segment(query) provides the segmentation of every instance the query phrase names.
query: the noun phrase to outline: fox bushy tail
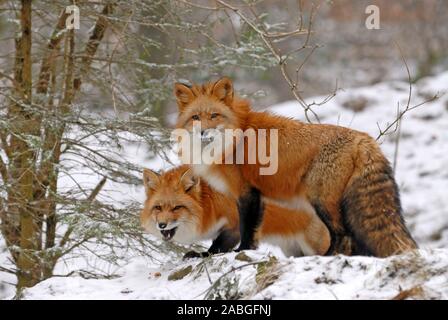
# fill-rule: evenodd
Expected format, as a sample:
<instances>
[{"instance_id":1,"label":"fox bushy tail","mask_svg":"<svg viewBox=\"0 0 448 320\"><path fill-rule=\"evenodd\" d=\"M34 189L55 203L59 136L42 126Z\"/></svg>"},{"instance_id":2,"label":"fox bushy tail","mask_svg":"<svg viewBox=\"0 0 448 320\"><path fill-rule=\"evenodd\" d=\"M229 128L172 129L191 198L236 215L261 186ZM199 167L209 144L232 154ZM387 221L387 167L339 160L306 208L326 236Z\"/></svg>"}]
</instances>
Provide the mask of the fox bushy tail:
<instances>
[{"instance_id":1,"label":"fox bushy tail","mask_svg":"<svg viewBox=\"0 0 448 320\"><path fill-rule=\"evenodd\" d=\"M355 167L355 171L349 182L345 191L342 203L342 209L345 225L352 233L357 243L365 253L380 257L384 257L405 252L417 248L417 245L406 226L403 218L398 188L394 179L390 164L382 154L378 145L371 139L360 141Z\"/></svg>"}]
</instances>

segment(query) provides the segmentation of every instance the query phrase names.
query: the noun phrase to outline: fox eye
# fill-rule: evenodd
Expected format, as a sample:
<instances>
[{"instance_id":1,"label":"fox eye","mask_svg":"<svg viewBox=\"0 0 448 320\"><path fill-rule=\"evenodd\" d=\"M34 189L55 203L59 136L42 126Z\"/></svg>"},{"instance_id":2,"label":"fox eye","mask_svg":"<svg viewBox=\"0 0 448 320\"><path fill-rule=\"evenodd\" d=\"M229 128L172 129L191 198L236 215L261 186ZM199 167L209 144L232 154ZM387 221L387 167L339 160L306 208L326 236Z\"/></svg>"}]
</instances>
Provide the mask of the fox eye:
<instances>
[{"instance_id":1,"label":"fox eye","mask_svg":"<svg viewBox=\"0 0 448 320\"><path fill-rule=\"evenodd\" d=\"M217 118L219 115L218 113L212 113L211 115L211 119Z\"/></svg>"},{"instance_id":2,"label":"fox eye","mask_svg":"<svg viewBox=\"0 0 448 320\"><path fill-rule=\"evenodd\" d=\"M194 115L190 118L192 118L192 120L199 121L200 119L199 115Z\"/></svg>"},{"instance_id":3,"label":"fox eye","mask_svg":"<svg viewBox=\"0 0 448 320\"><path fill-rule=\"evenodd\" d=\"M162 209L160 205L156 205L155 207L154 205L154 209L158 211L161 211Z\"/></svg>"},{"instance_id":4,"label":"fox eye","mask_svg":"<svg viewBox=\"0 0 448 320\"><path fill-rule=\"evenodd\" d=\"M179 210L180 209L184 207L180 205L177 206L176 205L173 209L173 211Z\"/></svg>"}]
</instances>

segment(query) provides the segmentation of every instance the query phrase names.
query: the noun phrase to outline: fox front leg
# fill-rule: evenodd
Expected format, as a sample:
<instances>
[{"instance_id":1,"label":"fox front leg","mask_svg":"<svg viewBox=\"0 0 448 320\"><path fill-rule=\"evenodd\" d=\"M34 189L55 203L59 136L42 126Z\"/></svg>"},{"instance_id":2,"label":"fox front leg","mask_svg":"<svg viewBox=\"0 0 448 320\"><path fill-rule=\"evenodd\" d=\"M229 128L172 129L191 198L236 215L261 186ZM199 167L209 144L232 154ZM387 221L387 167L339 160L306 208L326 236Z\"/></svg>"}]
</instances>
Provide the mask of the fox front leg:
<instances>
[{"instance_id":1,"label":"fox front leg","mask_svg":"<svg viewBox=\"0 0 448 320\"><path fill-rule=\"evenodd\" d=\"M213 242L211 246L208 250L209 254L214 254L218 253L227 252L231 251L237 245L240 240L240 238L238 230L227 229L223 229L218 236Z\"/></svg>"},{"instance_id":2,"label":"fox front leg","mask_svg":"<svg viewBox=\"0 0 448 320\"><path fill-rule=\"evenodd\" d=\"M249 249L256 249L257 245L255 238L256 232L261 223L263 216L264 210L260 192L258 189L251 187L248 192L244 193L238 200L239 221L240 227L240 232L241 240L239 248L235 251L239 251Z\"/></svg>"},{"instance_id":3,"label":"fox front leg","mask_svg":"<svg viewBox=\"0 0 448 320\"><path fill-rule=\"evenodd\" d=\"M205 258L211 255L210 254L209 252L198 252L191 250L193 251L189 251L183 255L183 260L197 258Z\"/></svg>"},{"instance_id":4,"label":"fox front leg","mask_svg":"<svg viewBox=\"0 0 448 320\"><path fill-rule=\"evenodd\" d=\"M204 258L214 254L228 252L234 248L238 243L240 239L238 230L228 229L223 229L219 234L217 238L213 242L207 252L203 252L189 251L184 255L183 259L198 258Z\"/></svg>"}]
</instances>

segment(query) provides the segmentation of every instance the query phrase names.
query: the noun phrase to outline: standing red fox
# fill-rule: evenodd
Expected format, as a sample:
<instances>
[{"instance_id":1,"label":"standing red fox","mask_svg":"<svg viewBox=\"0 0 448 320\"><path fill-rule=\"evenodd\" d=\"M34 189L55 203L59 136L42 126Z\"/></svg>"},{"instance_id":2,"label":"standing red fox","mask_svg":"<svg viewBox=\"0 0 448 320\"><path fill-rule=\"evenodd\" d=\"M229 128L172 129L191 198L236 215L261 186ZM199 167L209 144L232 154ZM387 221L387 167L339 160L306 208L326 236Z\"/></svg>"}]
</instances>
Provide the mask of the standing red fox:
<instances>
[{"instance_id":1,"label":"standing red fox","mask_svg":"<svg viewBox=\"0 0 448 320\"><path fill-rule=\"evenodd\" d=\"M212 238L213 242L207 253L198 254L193 252L188 253L185 257L191 257L230 251L237 245L240 239L238 229L238 210L235 200L212 189L205 182L194 176L191 169L184 165L159 174L148 169L144 170L143 178L147 197L140 217L143 228L152 234L166 240L175 240L182 243L188 244ZM312 208L308 210L293 210L266 203L264 216L256 236L260 240L279 246L287 256L297 256L318 254L322 255L326 253L330 246L330 235L328 230Z\"/></svg>"},{"instance_id":2,"label":"standing red fox","mask_svg":"<svg viewBox=\"0 0 448 320\"><path fill-rule=\"evenodd\" d=\"M331 232L333 253L340 252L347 235L354 240L353 254L365 254L383 257L418 248L406 227L402 215L398 189L389 163L374 140L367 134L339 126L304 123L269 113L252 111L247 101L235 97L231 80L225 77L215 82L202 85L189 86L177 83L174 90L179 109L177 127L193 132L193 123L200 122L203 137L209 136L209 132L221 132L227 129L253 130L259 132L261 128L267 130L267 144L270 145L270 131L278 131L278 154L271 155L278 163L278 169L273 175L260 175L260 169L264 167L259 159L253 164L247 163L247 153L252 148L244 138L237 143L244 143L245 157L243 164L198 164L192 166L194 173L204 179L213 187L238 199L241 240L239 250L253 248L257 245L254 237L263 213L262 198L277 202L292 209L298 209L310 206L314 208ZM228 157L226 149L221 158Z\"/></svg>"}]
</instances>

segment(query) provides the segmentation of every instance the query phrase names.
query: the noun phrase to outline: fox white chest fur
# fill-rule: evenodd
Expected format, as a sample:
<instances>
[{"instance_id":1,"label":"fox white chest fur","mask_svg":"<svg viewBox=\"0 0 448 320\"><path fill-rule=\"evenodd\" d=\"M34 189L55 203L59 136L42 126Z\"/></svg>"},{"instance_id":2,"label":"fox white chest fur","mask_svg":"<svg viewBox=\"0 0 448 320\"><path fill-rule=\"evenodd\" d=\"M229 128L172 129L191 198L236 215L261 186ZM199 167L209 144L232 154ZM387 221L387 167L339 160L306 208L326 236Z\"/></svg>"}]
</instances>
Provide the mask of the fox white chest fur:
<instances>
[{"instance_id":1,"label":"fox white chest fur","mask_svg":"<svg viewBox=\"0 0 448 320\"><path fill-rule=\"evenodd\" d=\"M221 230L228 222L229 221L225 218L220 218L217 222L210 227L205 233L201 235L199 233L198 236L199 240L206 240L215 239L218 235Z\"/></svg>"},{"instance_id":2,"label":"fox white chest fur","mask_svg":"<svg viewBox=\"0 0 448 320\"><path fill-rule=\"evenodd\" d=\"M194 174L200 177L204 180L215 190L223 194L228 195L229 191L225 177L223 177L221 172L213 171L211 167L213 165L201 164L192 165Z\"/></svg>"}]
</instances>

